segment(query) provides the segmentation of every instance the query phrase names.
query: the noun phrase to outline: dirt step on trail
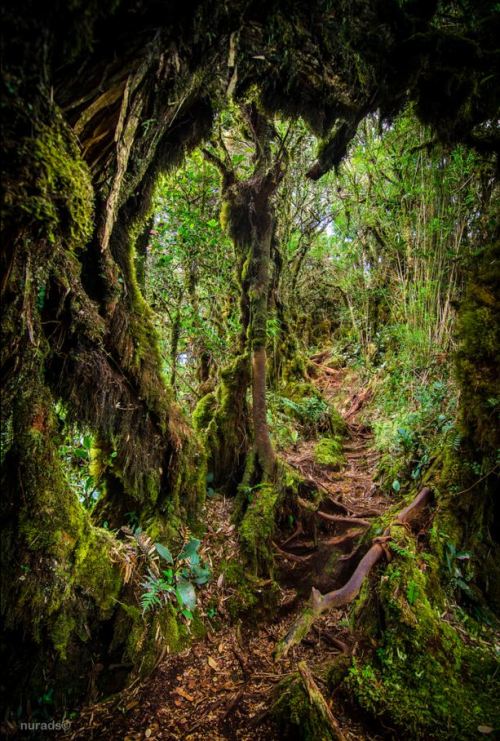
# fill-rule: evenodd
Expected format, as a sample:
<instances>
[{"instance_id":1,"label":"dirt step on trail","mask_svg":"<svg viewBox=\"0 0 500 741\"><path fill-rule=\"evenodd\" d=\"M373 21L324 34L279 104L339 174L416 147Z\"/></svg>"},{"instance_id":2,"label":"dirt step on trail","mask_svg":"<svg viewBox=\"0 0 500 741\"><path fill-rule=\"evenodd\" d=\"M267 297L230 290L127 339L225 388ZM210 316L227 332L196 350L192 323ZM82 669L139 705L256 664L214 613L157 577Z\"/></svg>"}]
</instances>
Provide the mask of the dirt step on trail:
<instances>
[{"instance_id":1,"label":"dirt step on trail","mask_svg":"<svg viewBox=\"0 0 500 741\"><path fill-rule=\"evenodd\" d=\"M322 664L340 653L355 651L355 639L346 626L346 608L329 611L319 618L308 636L285 657L274 662L273 650L303 606L310 584L306 583L302 596L290 585L295 581L304 583L301 573L322 590L320 574L305 561L290 559L290 556L322 552L327 555L337 548L348 560L366 526L358 524L387 509L390 503L378 491L373 481L376 455L371 448L371 434L359 420L359 412L368 395L364 389L358 389L347 396L342 413L348 424L348 435L345 446L346 466L343 471L334 472L315 463L312 454L313 443L305 442L286 454L287 460L303 477L312 481L325 494L318 517L318 533L315 540L307 533L300 533L277 546L277 558L287 575L282 584L282 618L267 622L262 618L254 624L231 624L224 606L232 592L218 576L218 566L222 560L234 558L238 551L237 535L231 520L232 500L215 497L207 501L206 521L210 524L205 538L215 577L200 596L203 604L216 598L222 622L217 631L209 631L204 639L193 642L184 652L164 657L151 676L106 701L84 708L66 739L122 739L128 741L149 738L153 739L197 741L229 739L273 741L284 737L269 714L276 683L297 670L298 661L305 660L313 675ZM359 721L347 714L339 702L333 709L343 735L350 741L373 738ZM317 382L326 398L336 398L345 378L345 371L330 369L328 373L321 374ZM321 513L335 519L322 518Z\"/></svg>"}]
</instances>

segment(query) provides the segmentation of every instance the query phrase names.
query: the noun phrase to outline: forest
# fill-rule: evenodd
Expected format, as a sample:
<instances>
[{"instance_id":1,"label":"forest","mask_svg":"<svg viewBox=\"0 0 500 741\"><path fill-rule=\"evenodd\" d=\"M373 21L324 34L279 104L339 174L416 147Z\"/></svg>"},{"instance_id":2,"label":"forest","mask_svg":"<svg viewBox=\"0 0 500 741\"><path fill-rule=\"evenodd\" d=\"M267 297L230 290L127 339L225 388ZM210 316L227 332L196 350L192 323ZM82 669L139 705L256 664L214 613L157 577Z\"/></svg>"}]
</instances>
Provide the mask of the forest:
<instances>
[{"instance_id":1,"label":"forest","mask_svg":"<svg viewBox=\"0 0 500 741\"><path fill-rule=\"evenodd\" d=\"M355 741L496 739L500 733L500 197L500 4L484 0L94 0L7 0L2 4L1 419L0 577L1 735L6 738Z\"/></svg>"}]
</instances>

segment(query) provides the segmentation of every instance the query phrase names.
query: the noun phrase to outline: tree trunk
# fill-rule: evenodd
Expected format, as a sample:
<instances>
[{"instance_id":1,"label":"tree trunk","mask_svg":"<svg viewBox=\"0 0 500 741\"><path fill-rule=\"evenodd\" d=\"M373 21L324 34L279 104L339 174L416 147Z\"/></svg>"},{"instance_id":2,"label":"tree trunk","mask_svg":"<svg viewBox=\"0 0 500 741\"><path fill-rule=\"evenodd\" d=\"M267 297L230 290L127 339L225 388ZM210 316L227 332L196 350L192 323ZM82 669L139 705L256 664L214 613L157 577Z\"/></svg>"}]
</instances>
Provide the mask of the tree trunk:
<instances>
[{"instance_id":1,"label":"tree trunk","mask_svg":"<svg viewBox=\"0 0 500 741\"><path fill-rule=\"evenodd\" d=\"M264 188L257 190L255 200L249 204L253 235L249 271L250 277L249 294L251 310L249 333L252 355L252 391L254 442L258 460L266 477L273 477L275 458L267 421L266 384L266 369L267 355L266 351L268 310L270 277L270 251L272 228L272 219L269 209L269 198L266 192L264 182Z\"/></svg>"}]
</instances>

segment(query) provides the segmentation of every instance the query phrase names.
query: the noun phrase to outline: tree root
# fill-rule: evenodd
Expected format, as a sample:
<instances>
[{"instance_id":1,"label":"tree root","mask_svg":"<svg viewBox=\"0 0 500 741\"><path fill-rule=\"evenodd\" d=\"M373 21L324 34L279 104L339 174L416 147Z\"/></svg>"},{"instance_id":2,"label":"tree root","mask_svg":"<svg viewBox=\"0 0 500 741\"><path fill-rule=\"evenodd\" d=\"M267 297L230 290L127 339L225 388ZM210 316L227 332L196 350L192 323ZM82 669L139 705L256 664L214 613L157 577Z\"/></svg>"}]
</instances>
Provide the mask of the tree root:
<instances>
[{"instance_id":1,"label":"tree root","mask_svg":"<svg viewBox=\"0 0 500 741\"><path fill-rule=\"evenodd\" d=\"M322 545L333 546L337 546L341 545L362 535L365 529L356 528L348 531L348 532L342 535L332 537L321 541ZM342 559L346 560L343 556Z\"/></svg>"},{"instance_id":2,"label":"tree root","mask_svg":"<svg viewBox=\"0 0 500 741\"><path fill-rule=\"evenodd\" d=\"M286 655L291 647L300 643L307 634L315 621L322 613L334 607L341 607L353 601L359 593L363 582L373 567L387 552L384 541L390 540L391 527L395 525L409 526L417 520L430 503L432 495L430 488L425 487L406 508L402 510L384 532L383 537L374 539L372 545L360 562L351 577L343 587L323 595L314 586L312 589L310 603L294 623L284 638L277 645L275 652L275 659Z\"/></svg>"},{"instance_id":3,"label":"tree root","mask_svg":"<svg viewBox=\"0 0 500 741\"><path fill-rule=\"evenodd\" d=\"M281 544L281 546L285 546L297 537L298 537L304 533L303 524L299 521L294 532L287 538Z\"/></svg>"},{"instance_id":4,"label":"tree root","mask_svg":"<svg viewBox=\"0 0 500 741\"><path fill-rule=\"evenodd\" d=\"M273 547L278 554L287 559L298 563L302 563L307 561L311 558L313 554L310 554L302 556L285 551L278 546L274 541L273 543Z\"/></svg>"},{"instance_id":5,"label":"tree root","mask_svg":"<svg viewBox=\"0 0 500 741\"><path fill-rule=\"evenodd\" d=\"M317 685L307 664L304 660L298 663L298 670L305 690L312 705L318 712L326 726L330 728L333 738L337 741L345 741L345 737L342 732L339 725L325 699L321 691Z\"/></svg>"},{"instance_id":6,"label":"tree root","mask_svg":"<svg viewBox=\"0 0 500 741\"><path fill-rule=\"evenodd\" d=\"M369 527L371 523L369 521L355 517L335 515L331 515L317 510L316 514L321 518L329 522L345 523L367 527Z\"/></svg>"}]
</instances>

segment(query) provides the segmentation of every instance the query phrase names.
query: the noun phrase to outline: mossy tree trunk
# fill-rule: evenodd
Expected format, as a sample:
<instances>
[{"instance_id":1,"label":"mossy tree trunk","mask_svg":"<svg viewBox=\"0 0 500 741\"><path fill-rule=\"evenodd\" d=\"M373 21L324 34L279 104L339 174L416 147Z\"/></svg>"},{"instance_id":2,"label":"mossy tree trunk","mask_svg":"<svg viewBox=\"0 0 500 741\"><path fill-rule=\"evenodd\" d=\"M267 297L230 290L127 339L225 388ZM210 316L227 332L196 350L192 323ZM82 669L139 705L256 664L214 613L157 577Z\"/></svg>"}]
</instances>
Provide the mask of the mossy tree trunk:
<instances>
[{"instance_id":1,"label":"mossy tree trunk","mask_svg":"<svg viewBox=\"0 0 500 741\"><path fill-rule=\"evenodd\" d=\"M241 462L249 449L251 436L262 473L268 478L273 476L275 458L267 421L266 391L267 387L267 326L270 289L271 245L274 223L272 199L283 176L283 148L273 155L270 147L276 133L268 118L260 112L255 104L241 106L241 115L254 150L254 167L250 177L240 181L223 144L221 157L210 150L205 150L205 156L218 167L222 175L222 217L234 245L237 262L238 281L240 288L240 358L251 369L252 393L252 424L246 424L239 439L234 437L231 419L225 419L219 414L216 419L219 430L218 444L230 449L230 459L238 461L241 476ZM227 386L230 397L230 407L241 410L246 406L247 383ZM219 471L219 476L232 473ZM222 431L226 426L229 430L227 435Z\"/></svg>"}]
</instances>

